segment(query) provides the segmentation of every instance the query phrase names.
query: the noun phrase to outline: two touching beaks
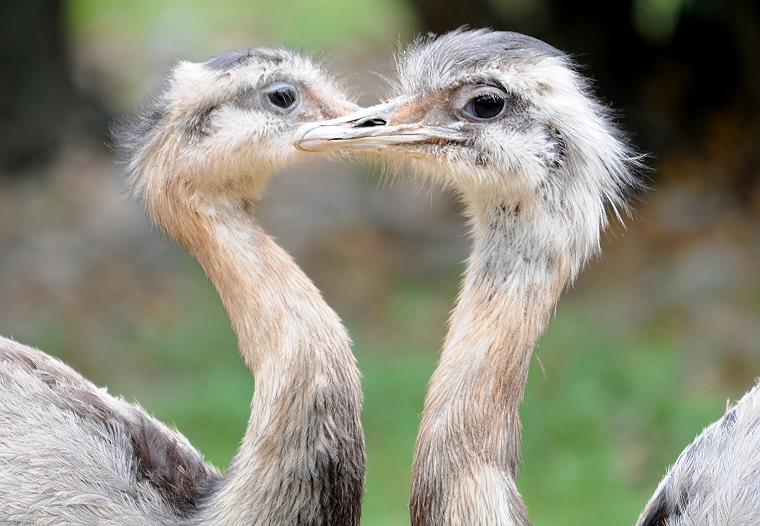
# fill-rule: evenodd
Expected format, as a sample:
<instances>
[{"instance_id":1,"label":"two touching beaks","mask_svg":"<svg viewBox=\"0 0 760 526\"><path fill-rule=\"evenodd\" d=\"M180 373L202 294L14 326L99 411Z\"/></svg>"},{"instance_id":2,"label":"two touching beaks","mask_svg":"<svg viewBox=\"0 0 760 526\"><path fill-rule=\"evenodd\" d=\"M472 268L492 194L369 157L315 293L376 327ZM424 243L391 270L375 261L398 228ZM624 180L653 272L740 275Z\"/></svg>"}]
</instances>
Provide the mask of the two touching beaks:
<instances>
[{"instance_id":1,"label":"two touching beaks","mask_svg":"<svg viewBox=\"0 0 760 526\"><path fill-rule=\"evenodd\" d=\"M406 144L424 142L435 140L447 140L454 141L463 140L464 136L453 129L447 127L427 125L419 121L409 109L414 103L414 97L400 97L395 99L362 109L338 118L305 124L299 127L293 138L293 145L301 151L312 152L344 150L367 151L378 151Z\"/></svg>"}]
</instances>

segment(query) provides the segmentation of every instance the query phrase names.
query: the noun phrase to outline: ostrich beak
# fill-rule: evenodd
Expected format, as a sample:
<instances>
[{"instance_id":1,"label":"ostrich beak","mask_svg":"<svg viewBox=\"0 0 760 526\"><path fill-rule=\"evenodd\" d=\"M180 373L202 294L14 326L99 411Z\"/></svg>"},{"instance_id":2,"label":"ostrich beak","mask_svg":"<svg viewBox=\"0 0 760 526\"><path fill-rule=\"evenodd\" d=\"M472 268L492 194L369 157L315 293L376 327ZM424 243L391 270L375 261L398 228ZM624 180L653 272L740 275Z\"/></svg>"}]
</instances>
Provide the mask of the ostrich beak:
<instances>
[{"instance_id":1,"label":"ostrich beak","mask_svg":"<svg viewBox=\"0 0 760 526\"><path fill-rule=\"evenodd\" d=\"M293 145L300 150L310 152L345 150L366 151L381 151L409 144L436 142L463 141L466 137L461 131L451 127L429 124L420 119L419 112L415 111L415 98L401 97L396 99L357 111L339 118L317 122L304 124L297 130L293 139Z\"/></svg>"}]
</instances>

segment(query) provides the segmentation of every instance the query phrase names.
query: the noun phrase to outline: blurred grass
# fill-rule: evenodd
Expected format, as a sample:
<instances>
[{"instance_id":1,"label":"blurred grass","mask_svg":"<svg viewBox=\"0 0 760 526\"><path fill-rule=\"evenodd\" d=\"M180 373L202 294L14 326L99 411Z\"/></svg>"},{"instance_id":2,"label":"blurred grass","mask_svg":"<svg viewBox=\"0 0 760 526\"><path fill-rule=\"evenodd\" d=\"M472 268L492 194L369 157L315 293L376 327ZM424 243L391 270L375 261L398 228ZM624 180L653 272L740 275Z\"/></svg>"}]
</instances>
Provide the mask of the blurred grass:
<instances>
[{"instance_id":1,"label":"blurred grass","mask_svg":"<svg viewBox=\"0 0 760 526\"><path fill-rule=\"evenodd\" d=\"M147 40L142 46L164 41L166 45L173 45L168 41L175 38L176 44L202 48L209 48L241 38L248 39L250 46L262 42L299 48L337 49L359 45L363 50L372 45L389 44L388 35L395 39L411 17L406 2L395 0L284 0L275 5L266 0L227 0L218 4L196 0L166 0L160 3L147 0L134 0L128 3L93 0L71 0L66 3L68 16L75 35L91 39L91 32L106 33L114 37L134 41Z\"/></svg>"},{"instance_id":2,"label":"blurred grass","mask_svg":"<svg viewBox=\"0 0 760 526\"><path fill-rule=\"evenodd\" d=\"M144 95L146 88L157 84L168 66L179 59L199 61L230 50L264 46L284 46L309 52L321 58L326 51L332 56L339 56L343 62L356 62L379 51L389 57L399 39L408 40L413 34L412 9L402 0L284 0L275 4L264 0L226 0L222 2L170 0L159 2L136 0L128 2L104 2L97 0L70 0L65 3L73 54L73 68L78 81L90 91L95 91L119 111L132 106L135 100Z\"/></svg>"},{"instance_id":3,"label":"blurred grass","mask_svg":"<svg viewBox=\"0 0 760 526\"><path fill-rule=\"evenodd\" d=\"M542 379L534 367L526 392L526 400L521 412L524 426L525 467L519 482L535 524L585 524L591 521L608 524L632 524L655 488L657 480L681 450L702 427L721 414L721 400L717 397L709 401L677 396L681 366L668 335L655 330L629 339L595 322L595 314L582 303L571 301L563 306L539 348L547 370L548 379Z\"/></svg>"}]
</instances>

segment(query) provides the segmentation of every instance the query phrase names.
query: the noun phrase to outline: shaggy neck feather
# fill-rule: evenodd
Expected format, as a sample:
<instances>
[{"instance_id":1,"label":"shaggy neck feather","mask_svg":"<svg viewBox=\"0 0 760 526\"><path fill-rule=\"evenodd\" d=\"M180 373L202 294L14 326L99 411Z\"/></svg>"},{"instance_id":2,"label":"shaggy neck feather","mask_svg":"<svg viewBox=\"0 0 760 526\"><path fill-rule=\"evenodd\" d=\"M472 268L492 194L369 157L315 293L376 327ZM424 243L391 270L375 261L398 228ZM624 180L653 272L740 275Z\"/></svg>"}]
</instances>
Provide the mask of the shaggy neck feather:
<instances>
[{"instance_id":1,"label":"shaggy neck feather","mask_svg":"<svg viewBox=\"0 0 760 526\"><path fill-rule=\"evenodd\" d=\"M216 288L230 318L244 360L256 380L250 419L240 447L219 487L213 488L194 523L231 526L265 524L354 525L359 521L364 478L364 443L360 420L361 396L360 376L350 349L349 338L336 314L326 305L317 289L292 260L256 223L250 203L226 203L204 212L190 211L178 221L175 215L167 230L188 248L197 259Z\"/></svg>"},{"instance_id":2,"label":"shaggy neck feather","mask_svg":"<svg viewBox=\"0 0 760 526\"><path fill-rule=\"evenodd\" d=\"M415 452L410 506L413 526L456 524L529 525L527 512L515 484L520 458L520 424L518 411L526 381L533 349L553 313L558 297L578 265L569 261L570 247L546 236L548 224L553 219L539 209L528 209L519 203L489 203L471 207L474 246L465 273L459 300L453 313L438 367L430 382Z\"/></svg>"}]
</instances>

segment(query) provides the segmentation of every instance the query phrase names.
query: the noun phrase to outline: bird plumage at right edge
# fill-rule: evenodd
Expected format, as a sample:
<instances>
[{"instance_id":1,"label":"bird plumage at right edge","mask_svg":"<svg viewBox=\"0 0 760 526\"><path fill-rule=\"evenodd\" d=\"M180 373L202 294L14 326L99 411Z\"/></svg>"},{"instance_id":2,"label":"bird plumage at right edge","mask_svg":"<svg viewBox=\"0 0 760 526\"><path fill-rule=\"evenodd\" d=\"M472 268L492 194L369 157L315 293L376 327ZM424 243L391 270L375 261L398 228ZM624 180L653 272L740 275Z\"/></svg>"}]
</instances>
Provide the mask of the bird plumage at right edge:
<instances>
[{"instance_id":1,"label":"bird plumage at right edge","mask_svg":"<svg viewBox=\"0 0 760 526\"><path fill-rule=\"evenodd\" d=\"M343 150L378 152L394 161L409 162L415 171L433 182L453 189L462 199L470 223L473 245L438 367L430 380L415 451L410 502L413 526L473 524L529 526L528 513L516 486L521 434L518 411L534 346L552 315L561 292L574 281L584 264L599 251L600 232L607 226L608 215L628 212L627 199L642 186L636 174L641 168L641 159L630 147L607 110L592 94L589 81L579 74L569 56L540 41L521 34L483 30L459 30L441 36L422 38L400 53L397 63L394 99L345 117L301 127L296 145L306 151Z\"/></svg>"},{"instance_id":2,"label":"bird plumage at right edge","mask_svg":"<svg viewBox=\"0 0 760 526\"><path fill-rule=\"evenodd\" d=\"M722 418L705 429L681 454L664 478L639 518L636 526L752 526L760 524L760 382L741 398Z\"/></svg>"}]
</instances>

